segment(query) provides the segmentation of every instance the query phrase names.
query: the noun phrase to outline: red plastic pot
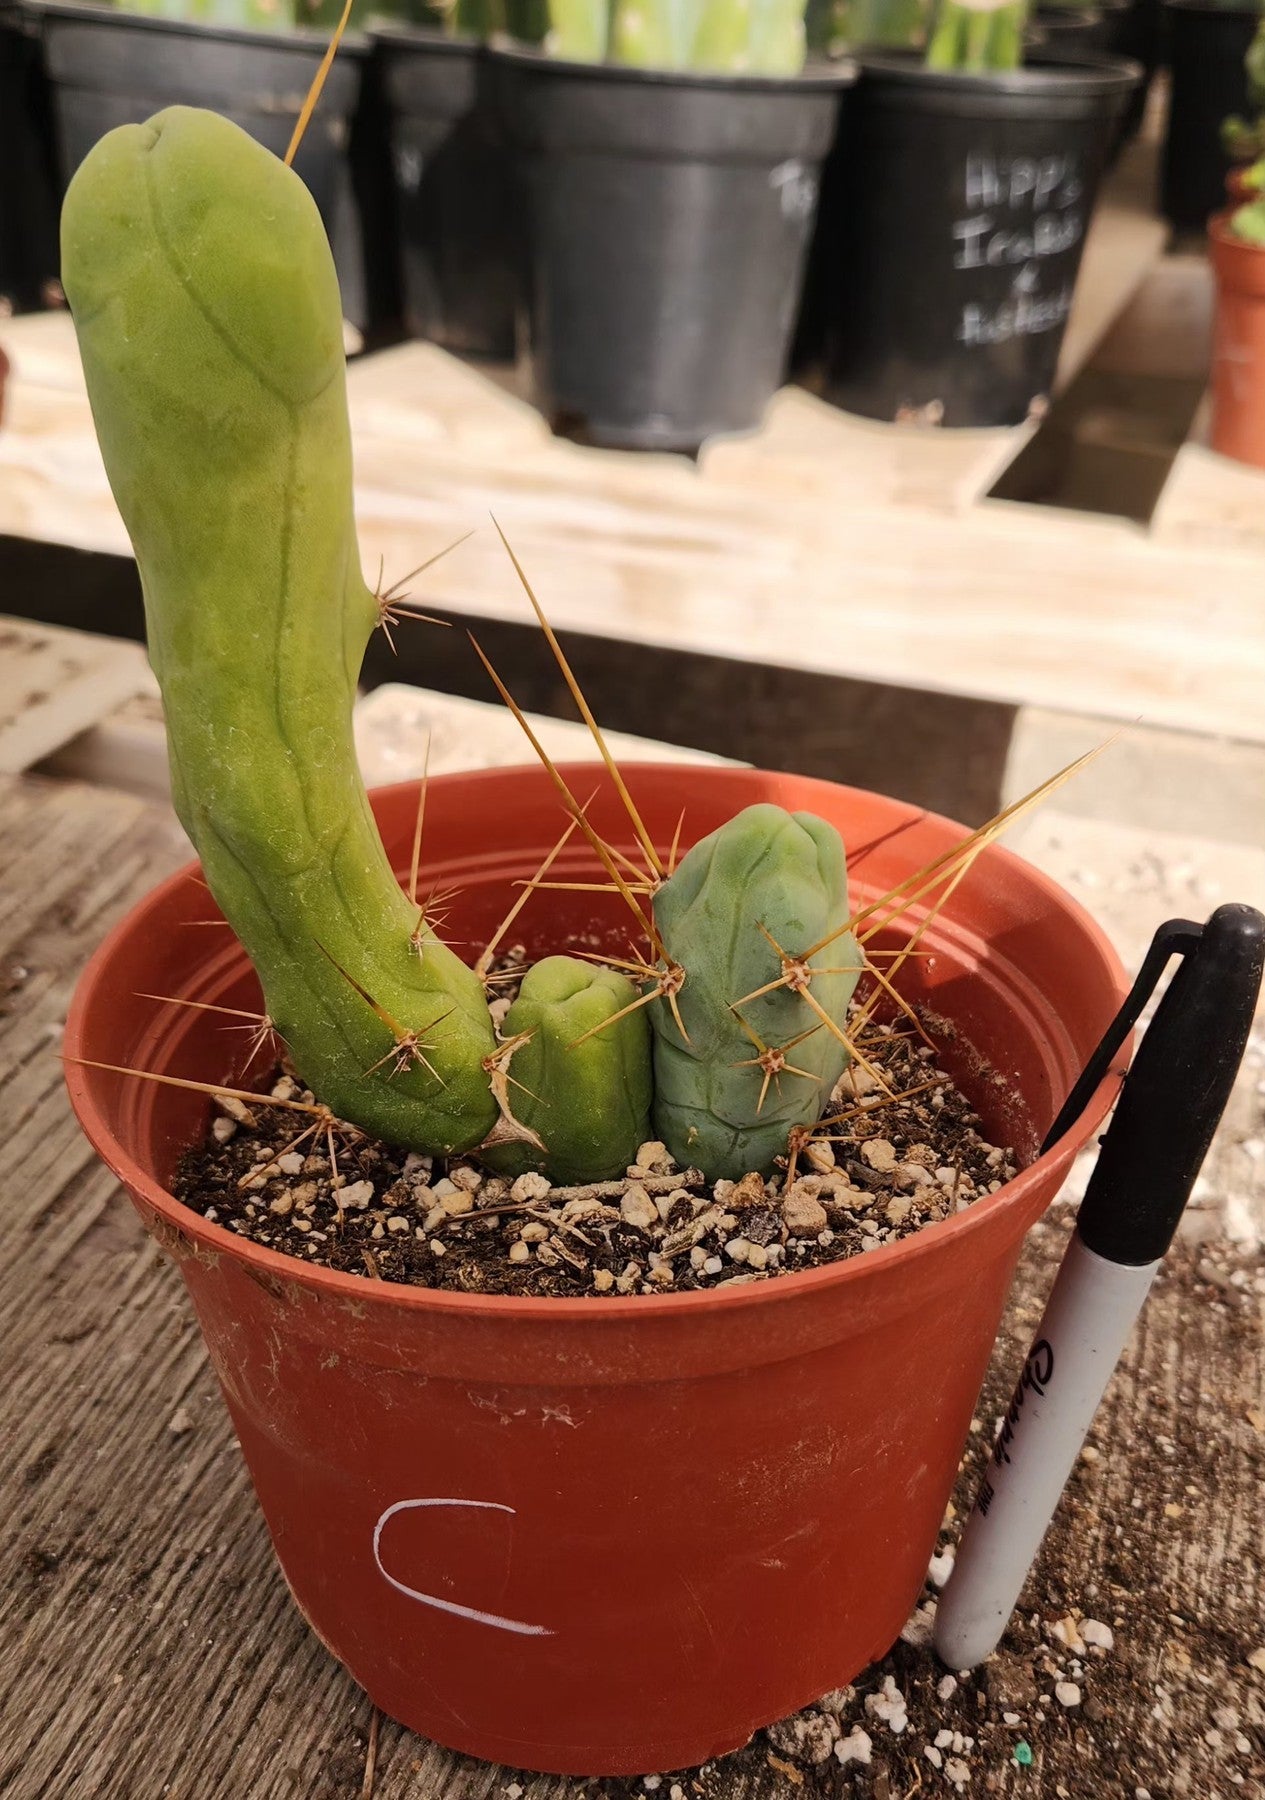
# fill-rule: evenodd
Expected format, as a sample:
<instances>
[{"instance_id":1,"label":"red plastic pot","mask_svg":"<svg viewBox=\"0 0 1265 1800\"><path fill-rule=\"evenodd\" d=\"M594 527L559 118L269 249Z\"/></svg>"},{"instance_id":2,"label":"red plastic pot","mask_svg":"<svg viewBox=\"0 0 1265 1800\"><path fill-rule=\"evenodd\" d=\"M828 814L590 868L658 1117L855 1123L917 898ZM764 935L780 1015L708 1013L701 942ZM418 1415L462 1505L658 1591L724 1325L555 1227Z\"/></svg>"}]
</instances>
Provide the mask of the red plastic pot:
<instances>
[{"instance_id":1,"label":"red plastic pot","mask_svg":"<svg viewBox=\"0 0 1265 1800\"><path fill-rule=\"evenodd\" d=\"M1214 450L1248 464L1265 468L1265 250L1236 237L1230 230L1227 213L1209 221L1209 248L1217 289L1212 369L1212 406L1211 443Z\"/></svg>"},{"instance_id":2,"label":"red plastic pot","mask_svg":"<svg viewBox=\"0 0 1265 1800\"><path fill-rule=\"evenodd\" d=\"M429 1292L324 1271L249 1244L184 1208L165 1190L178 1154L206 1125L200 1096L68 1062L68 1087L83 1127L186 1278L288 1583L311 1626L386 1713L456 1749L530 1768L571 1773L634 1772L688 1765L741 1745L755 1728L846 1682L894 1642L921 1588L1022 1239L1115 1097L1117 1070L1071 1133L993 1196L901 1243L837 1266L720 1292L604 1300L529 1300ZM993 1130L1030 1156L1123 994L1121 967L1100 931L1056 885L1007 852L990 848L925 941L935 955L906 964L909 992L952 1023L946 1056ZM185 927L207 916L208 896L189 867L141 902L98 951L77 989L67 1028L66 1054L221 1082L236 1076L239 1036L209 1026L207 1014L139 997L141 990L240 1005L258 990L227 933ZM667 847L683 803L690 840L757 799L814 810L837 824L849 845L854 897L878 894L960 838L959 827L891 800L813 780L739 770L641 766L627 776L652 832ZM536 768L435 779L426 813L431 877L463 891L450 920L455 937L477 946L557 837L558 804ZM523 911L521 936L534 954L584 935L615 946L628 940L622 906L602 895L547 894ZM374 803L388 848L406 865L417 791L411 784L378 792ZM605 781L590 814L604 835L633 848L622 811ZM572 778L586 795L599 777L587 767Z\"/></svg>"}]
</instances>

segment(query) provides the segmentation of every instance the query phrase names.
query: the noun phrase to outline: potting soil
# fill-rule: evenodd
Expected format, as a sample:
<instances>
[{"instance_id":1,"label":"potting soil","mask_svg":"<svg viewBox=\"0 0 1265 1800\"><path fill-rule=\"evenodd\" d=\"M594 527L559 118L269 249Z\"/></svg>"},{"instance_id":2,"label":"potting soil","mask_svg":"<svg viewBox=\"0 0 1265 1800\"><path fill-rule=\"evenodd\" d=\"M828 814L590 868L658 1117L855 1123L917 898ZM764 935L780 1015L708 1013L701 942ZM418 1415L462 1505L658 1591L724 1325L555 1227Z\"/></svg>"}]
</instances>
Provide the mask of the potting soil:
<instances>
[{"instance_id":1,"label":"potting soil","mask_svg":"<svg viewBox=\"0 0 1265 1800\"><path fill-rule=\"evenodd\" d=\"M226 1097L204 1143L185 1154L174 1185L176 1196L210 1220L274 1250L362 1277L482 1294L600 1298L699 1290L768 1280L878 1249L963 1209L1017 1174L1015 1153L982 1137L980 1117L938 1062L933 1040L902 1020L869 1026L860 1039L865 1063L854 1062L834 1092L821 1129L771 1175L708 1183L697 1170L677 1169L661 1143L645 1142L623 1178L575 1187L553 1187L543 1174L494 1177L466 1157L442 1160L400 1152L344 1124L330 1128L267 1099L312 1101L293 1076L277 1067L257 1106Z\"/></svg>"}]
</instances>

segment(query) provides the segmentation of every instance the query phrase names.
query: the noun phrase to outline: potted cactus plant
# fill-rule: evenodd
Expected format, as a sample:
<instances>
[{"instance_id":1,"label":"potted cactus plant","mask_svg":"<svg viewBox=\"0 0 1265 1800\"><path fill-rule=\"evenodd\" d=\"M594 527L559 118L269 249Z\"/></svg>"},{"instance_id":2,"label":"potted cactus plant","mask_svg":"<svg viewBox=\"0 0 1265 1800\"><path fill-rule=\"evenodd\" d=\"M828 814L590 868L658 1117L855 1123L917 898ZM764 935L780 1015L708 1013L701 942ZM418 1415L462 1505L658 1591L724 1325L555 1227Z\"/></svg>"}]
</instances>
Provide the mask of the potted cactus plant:
<instances>
[{"instance_id":1,"label":"potted cactus plant","mask_svg":"<svg viewBox=\"0 0 1265 1800\"><path fill-rule=\"evenodd\" d=\"M1224 123L1222 142L1238 160L1255 151L1256 161L1233 168L1227 182L1232 205L1209 222L1209 248L1217 290L1212 370L1211 442L1214 449L1244 462L1265 468L1265 116L1250 124L1235 116ZM1265 16L1248 48L1245 60L1250 99L1257 107L1265 103Z\"/></svg>"},{"instance_id":2,"label":"potted cactus plant","mask_svg":"<svg viewBox=\"0 0 1265 1800\"><path fill-rule=\"evenodd\" d=\"M101 947L78 987L64 1039L68 1086L84 1127L186 1279L287 1580L312 1626L391 1715L460 1749L543 1770L625 1773L701 1761L851 1675L893 1641L922 1583L1022 1237L1115 1094L1109 1079L1073 1129L1040 1155L1041 1138L1120 1001L1121 970L1099 931L1054 885L994 845L1005 816L973 835L902 804L828 784L737 769L531 768L446 778L418 787L363 793L349 731L357 667L369 633L397 622L399 596L367 588L357 552L337 282L317 210L295 174L228 121L178 107L106 136L81 164L63 208L63 270L106 469L140 564L152 658L164 693L175 803L201 858L144 899ZM747 1268L715 1289L670 1259L561 1295L492 1290L430 1240L447 1211L482 1243L514 1242L503 1261L580 1265L640 1217L701 1217L678 1183L710 1183L711 1205L761 1206L771 1247L822 1229L827 1207L794 1179L797 1156L830 1168L820 1107L861 1047L846 1019L865 949L867 968L904 966L908 997L949 1023L939 1051L1026 1166L920 1231L856 1257L771 1277L772 1250L745 1238ZM212 1145L265 1115L291 1121L274 1149L312 1188L260 1209L257 1162L223 1184L238 1214L176 1199L182 1156L205 1137L212 1095L225 1113ZM384 1187L382 1221L341 1264L347 1221ZM521 990L508 1009L495 999L496 952L516 940ZM573 1184L551 1240L535 1223L550 1180ZM642 1176L612 1216L600 1182L632 1167ZM257 1054L281 1041L292 1069L270 1087ZM435 1166L458 1149L482 1159L458 1184ZM396 1218L420 1181L439 1214ZM385 1279L409 1251L430 1280ZM452 917L441 933L434 888L453 885Z\"/></svg>"},{"instance_id":3,"label":"potted cactus plant","mask_svg":"<svg viewBox=\"0 0 1265 1800\"><path fill-rule=\"evenodd\" d=\"M827 241L816 248L823 289L821 385L836 403L869 417L957 426L1013 425L1044 405L1051 388L1098 182L1139 69L1125 59L1064 55L1041 48L1024 58L1026 1L942 0L924 56L891 50L864 52L836 152L839 196ZM885 171L881 184L869 178L874 167Z\"/></svg>"},{"instance_id":4,"label":"potted cactus plant","mask_svg":"<svg viewBox=\"0 0 1265 1800\"><path fill-rule=\"evenodd\" d=\"M693 451L710 435L755 428L783 374L816 200L819 168L834 134L840 92L852 78L847 64L806 67L802 0L759 0L741 7L724 0L688 0L683 4L554 0L540 48L500 46L493 52L499 99L525 184L531 255L530 342L537 400L556 428L603 445Z\"/></svg>"},{"instance_id":5,"label":"potted cactus plant","mask_svg":"<svg viewBox=\"0 0 1265 1800\"><path fill-rule=\"evenodd\" d=\"M41 31L53 100L53 111L63 188L92 146L115 125L140 122L168 104L204 105L233 120L276 154L284 154L341 7L332 0L285 0L284 7L253 0L218 0L211 15L201 0L130 0L118 6L85 0L24 0L26 11ZM349 138L360 90L365 44L361 37L346 36L323 93L321 106L298 150L296 169L313 194L328 231L337 244L344 299L350 317L363 324L366 309L359 237L350 210Z\"/></svg>"}]
</instances>

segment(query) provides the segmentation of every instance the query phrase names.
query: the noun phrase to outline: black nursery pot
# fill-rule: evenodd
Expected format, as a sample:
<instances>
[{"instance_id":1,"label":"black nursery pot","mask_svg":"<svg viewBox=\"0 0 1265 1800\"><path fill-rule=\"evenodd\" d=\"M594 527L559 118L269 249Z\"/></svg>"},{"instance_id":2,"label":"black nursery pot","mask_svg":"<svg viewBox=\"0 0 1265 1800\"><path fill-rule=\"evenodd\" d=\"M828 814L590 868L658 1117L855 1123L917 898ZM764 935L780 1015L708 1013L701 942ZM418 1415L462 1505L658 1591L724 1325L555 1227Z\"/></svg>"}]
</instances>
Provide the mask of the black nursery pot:
<instances>
[{"instance_id":1,"label":"black nursery pot","mask_svg":"<svg viewBox=\"0 0 1265 1800\"><path fill-rule=\"evenodd\" d=\"M1225 205L1225 178L1232 164L1221 146L1221 126L1228 115L1252 116L1244 59L1259 20L1255 7L1220 4L1215 0L1167 0L1165 7L1171 74L1171 95L1161 169L1161 211L1177 228L1203 230L1210 216Z\"/></svg>"},{"instance_id":2,"label":"black nursery pot","mask_svg":"<svg viewBox=\"0 0 1265 1800\"><path fill-rule=\"evenodd\" d=\"M0 312L34 309L52 297L58 269L57 202L52 143L51 113L37 35L17 7L0 0Z\"/></svg>"},{"instance_id":3,"label":"black nursery pot","mask_svg":"<svg viewBox=\"0 0 1265 1800\"><path fill-rule=\"evenodd\" d=\"M299 112L328 43L328 34L301 31L280 33L172 21L59 0L42 0L30 10L42 19L63 180L67 181L95 143L116 125L141 122L169 105L201 106L224 115L278 155L285 154ZM332 239L338 203L350 189L347 161L349 127L360 85L364 40L343 41L293 165L310 190Z\"/></svg>"},{"instance_id":4,"label":"black nursery pot","mask_svg":"<svg viewBox=\"0 0 1265 1800\"><path fill-rule=\"evenodd\" d=\"M1078 54L1116 53L1127 54L1132 8L1129 0L1097 0L1097 3L1080 6L1038 5L1031 15L1030 37L1038 55L1045 51L1059 56L1068 51Z\"/></svg>"},{"instance_id":5,"label":"black nursery pot","mask_svg":"<svg viewBox=\"0 0 1265 1800\"><path fill-rule=\"evenodd\" d=\"M783 375L823 160L835 129L840 92L855 78L850 64L785 78L711 76L558 62L531 52L496 51L492 58L509 138L525 172L531 256L531 344L537 401L556 429L600 445L690 452L710 436L755 428Z\"/></svg>"},{"instance_id":6,"label":"black nursery pot","mask_svg":"<svg viewBox=\"0 0 1265 1800\"><path fill-rule=\"evenodd\" d=\"M409 331L459 353L507 360L515 356L522 253L519 240L519 212L511 187L499 124L489 97L489 69L481 45L419 28L378 26L373 32L378 73L388 119L405 325Z\"/></svg>"},{"instance_id":7,"label":"black nursery pot","mask_svg":"<svg viewBox=\"0 0 1265 1800\"><path fill-rule=\"evenodd\" d=\"M828 397L852 412L883 420L914 419L951 426L997 426L1019 423L1050 392L1100 175L1120 116L1141 71L1129 61L1039 55L1019 71L979 75L932 71L907 55L864 54L837 151L829 244L819 247Z\"/></svg>"}]
</instances>

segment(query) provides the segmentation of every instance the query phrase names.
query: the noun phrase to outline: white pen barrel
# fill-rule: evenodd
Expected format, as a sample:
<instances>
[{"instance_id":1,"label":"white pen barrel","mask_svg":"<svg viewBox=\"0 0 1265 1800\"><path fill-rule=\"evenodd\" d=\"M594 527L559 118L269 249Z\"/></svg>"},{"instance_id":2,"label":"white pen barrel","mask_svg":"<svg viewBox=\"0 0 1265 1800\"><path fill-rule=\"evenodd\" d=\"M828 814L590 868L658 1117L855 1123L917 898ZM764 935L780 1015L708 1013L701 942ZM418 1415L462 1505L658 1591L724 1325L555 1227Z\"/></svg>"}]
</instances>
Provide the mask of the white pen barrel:
<instances>
[{"instance_id":1,"label":"white pen barrel","mask_svg":"<svg viewBox=\"0 0 1265 1800\"><path fill-rule=\"evenodd\" d=\"M1002 1635L1107 1384L1160 1264L1158 1260L1136 1267L1110 1262L1090 1249L1073 1234L959 1544L952 1575L938 1604L934 1637L935 1651L951 1670L971 1669L992 1651Z\"/></svg>"}]
</instances>

